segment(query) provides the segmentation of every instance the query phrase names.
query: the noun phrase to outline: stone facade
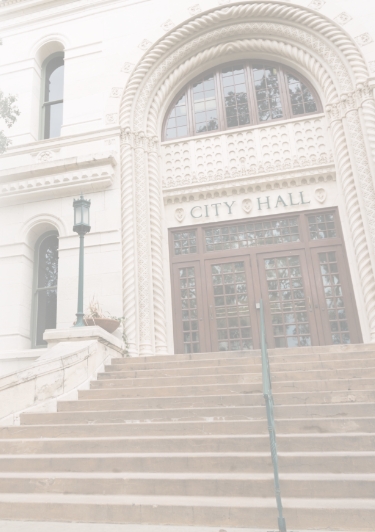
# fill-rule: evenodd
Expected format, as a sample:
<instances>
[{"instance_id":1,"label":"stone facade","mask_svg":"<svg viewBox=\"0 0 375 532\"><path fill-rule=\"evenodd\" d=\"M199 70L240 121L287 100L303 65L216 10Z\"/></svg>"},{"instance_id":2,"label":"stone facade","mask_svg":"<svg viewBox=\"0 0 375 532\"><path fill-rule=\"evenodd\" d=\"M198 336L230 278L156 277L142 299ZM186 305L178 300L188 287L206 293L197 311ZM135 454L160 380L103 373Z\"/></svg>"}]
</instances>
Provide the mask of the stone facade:
<instances>
[{"instance_id":1,"label":"stone facade","mask_svg":"<svg viewBox=\"0 0 375 532\"><path fill-rule=\"evenodd\" d=\"M92 229L86 240L85 305L94 294L112 315L125 315L130 354L135 355L173 353L173 319L169 268L168 229L221 220L244 219L272 213L272 197L285 196L285 213L331 206L339 209L364 342L375 341L375 186L374 182L375 132L375 44L367 21L374 8L368 3L330 1L258 1L202 0L197 5L188 0L102 0L67 2L20 0L0 3L1 67L1 90L17 94L21 116L10 132L13 144L0 159L0 287L0 349L28 349L30 345L35 241L51 228L59 232L59 274L56 328L67 328L73 323L76 306L78 259L78 237L72 232L72 200L82 193L91 199ZM323 113L163 142L163 120L173 100L190 79L223 62L246 58L276 61L297 70L311 83L322 101ZM61 137L39 140L42 63L51 53L64 51L65 62L63 127ZM270 197L271 210L259 212L257 199ZM207 204L213 216L198 217Z\"/></svg>"}]
</instances>

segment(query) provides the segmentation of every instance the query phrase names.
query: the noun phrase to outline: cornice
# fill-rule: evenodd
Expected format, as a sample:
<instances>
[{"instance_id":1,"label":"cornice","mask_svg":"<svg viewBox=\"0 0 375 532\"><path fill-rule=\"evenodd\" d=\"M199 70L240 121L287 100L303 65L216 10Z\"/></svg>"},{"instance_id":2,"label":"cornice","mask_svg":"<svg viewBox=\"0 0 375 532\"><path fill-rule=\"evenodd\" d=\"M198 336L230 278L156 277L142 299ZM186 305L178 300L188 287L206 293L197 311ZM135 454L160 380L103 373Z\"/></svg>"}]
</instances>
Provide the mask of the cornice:
<instances>
[{"instance_id":1,"label":"cornice","mask_svg":"<svg viewBox=\"0 0 375 532\"><path fill-rule=\"evenodd\" d=\"M318 184L324 182L336 180L336 172L334 164L330 164L307 167L298 169L251 175L245 172L224 180L212 180L207 182L186 184L176 187L163 189L164 204L189 201L196 201L203 194L204 197L218 197L209 195L217 193L221 196L234 195L245 192L244 187L253 191L264 191L281 190L309 184Z\"/></svg>"},{"instance_id":2,"label":"cornice","mask_svg":"<svg viewBox=\"0 0 375 532\"><path fill-rule=\"evenodd\" d=\"M14 181L27 179L40 178L46 175L56 175L68 172L83 171L87 169L91 169L105 165L108 165L113 168L117 165L117 163L113 153L111 152L80 156L61 159L54 159L51 151L43 151L38 154L38 160L32 164L24 166L18 166L0 171L0 183L5 183Z\"/></svg>"},{"instance_id":3,"label":"cornice","mask_svg":"<svg viewBox=\"0 0 375 532\"><path fill-rule=\"evenodd\" d=\"M56 175L50 175L37 178L7 183L0 187L0 205L5 206L23 203L34 202L47 199L73 195L74 194L85 194L104 190L112 185L114 177L113 168L107 164L89 171L79 171L72 173L67 173Z\"/></svg>"},{"instance_id":4,"label":"cornice","mask_svg":"<svg viewBox=\"0 0 375 532\"><path fill-rule=\"evenodd\" d=\"M115 175L114 170L117 163L112 153L95 155L88 157L76 157L67 159L47 160L30 165L0 172L0 205L8 205L31 202L70 195L77 193L88 193L103 190L111 186Z\"/></svg>"}]
</instances>

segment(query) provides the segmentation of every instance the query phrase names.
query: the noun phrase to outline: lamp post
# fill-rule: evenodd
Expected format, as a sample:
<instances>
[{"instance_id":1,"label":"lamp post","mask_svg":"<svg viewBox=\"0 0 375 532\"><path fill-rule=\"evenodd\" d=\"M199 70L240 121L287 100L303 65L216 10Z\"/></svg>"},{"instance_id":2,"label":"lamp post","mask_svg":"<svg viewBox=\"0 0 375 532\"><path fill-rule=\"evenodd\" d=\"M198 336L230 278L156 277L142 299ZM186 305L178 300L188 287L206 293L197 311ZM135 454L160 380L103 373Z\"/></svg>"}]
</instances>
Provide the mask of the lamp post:
<instances>
[{"instance_id":1,"label":"lamp post","mask_svg":"<svg viewBox=\"0 0 375 532\"><path fill-rule=\"evenodd\" d=\"M83 295L84 273L84 237L86 233L90 232L90 210L91 200L86 200L81 194L80 199L73 201L74 213L74 222L73 231L79 234L80 240L79 263L79 275L78 290L77 319L74 327L80 327L85 326L83 318L84 317L83 306Z\"/></svg>"}]
</instances>

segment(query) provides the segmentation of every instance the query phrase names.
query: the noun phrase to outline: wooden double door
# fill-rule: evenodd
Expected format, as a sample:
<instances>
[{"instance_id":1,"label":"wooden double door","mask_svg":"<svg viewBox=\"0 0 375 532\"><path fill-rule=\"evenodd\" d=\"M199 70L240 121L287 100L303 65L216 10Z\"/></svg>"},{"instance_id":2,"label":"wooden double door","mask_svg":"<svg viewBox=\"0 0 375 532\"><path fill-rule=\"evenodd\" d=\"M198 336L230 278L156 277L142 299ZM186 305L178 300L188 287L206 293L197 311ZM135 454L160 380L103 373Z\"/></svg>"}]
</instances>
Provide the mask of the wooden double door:
<instances>
[{"instance_id":1,"label":"wooden double door","mask_svg":"<svg viewBox=\"0 0 375 532\"><path fill-rule=\"evenodd\" d=\"M240 350L260 347L258 302L262 299L264 303L268 347L289 347L357 343L362 341L337 210L319 211L240 222L199 226L170 231L170 241L175 347L178 353Z\"/></svg>"}]
</instances>

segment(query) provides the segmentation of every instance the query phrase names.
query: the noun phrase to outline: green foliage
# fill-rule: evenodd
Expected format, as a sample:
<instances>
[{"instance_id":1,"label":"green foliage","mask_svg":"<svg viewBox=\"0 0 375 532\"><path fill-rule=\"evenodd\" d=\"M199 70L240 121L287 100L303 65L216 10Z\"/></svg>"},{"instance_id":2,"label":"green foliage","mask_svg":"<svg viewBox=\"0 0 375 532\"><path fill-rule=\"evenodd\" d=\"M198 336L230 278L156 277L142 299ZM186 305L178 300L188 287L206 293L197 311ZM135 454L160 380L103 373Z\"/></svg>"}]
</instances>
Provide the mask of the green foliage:
<instances>
[{"instance_id":1,"label":"green foliage","mask_svg":"<svg viewBox=\"0 0 375 532\"><path fill-rule=\"evenodd\" d=\"M3 92L0 89L0 117L5 123L9 129L15 122L20 113L19 109L16 107L15 103L17 99L14 95L5 96ZM7 148L11 143L11 142L6 136L3 130L0 130L0 154L5 152Z\"/></svg>"}]
</instances>

